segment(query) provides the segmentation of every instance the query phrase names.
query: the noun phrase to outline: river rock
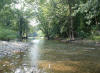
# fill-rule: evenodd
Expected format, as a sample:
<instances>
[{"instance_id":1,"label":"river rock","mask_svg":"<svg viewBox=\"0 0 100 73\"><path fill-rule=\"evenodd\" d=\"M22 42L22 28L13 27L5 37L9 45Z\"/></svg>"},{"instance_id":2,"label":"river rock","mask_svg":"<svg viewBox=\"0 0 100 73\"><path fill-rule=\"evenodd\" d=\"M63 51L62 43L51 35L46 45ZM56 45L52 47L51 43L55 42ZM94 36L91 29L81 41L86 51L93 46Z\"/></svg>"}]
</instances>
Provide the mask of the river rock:
<instances>
[{"instance_id":1,"label":"river rock","mask_svg":"<svg viewBox=\"0 0 100 73\"><path fill-rule=\"evenodd\" d=\"M16 53L13 52L22 52L26 51L29 47L29 43L19 42L10 42L4 41L0 41L0 58L1 58L5 56L11 56Z\"/></svg>"}]
</instances>

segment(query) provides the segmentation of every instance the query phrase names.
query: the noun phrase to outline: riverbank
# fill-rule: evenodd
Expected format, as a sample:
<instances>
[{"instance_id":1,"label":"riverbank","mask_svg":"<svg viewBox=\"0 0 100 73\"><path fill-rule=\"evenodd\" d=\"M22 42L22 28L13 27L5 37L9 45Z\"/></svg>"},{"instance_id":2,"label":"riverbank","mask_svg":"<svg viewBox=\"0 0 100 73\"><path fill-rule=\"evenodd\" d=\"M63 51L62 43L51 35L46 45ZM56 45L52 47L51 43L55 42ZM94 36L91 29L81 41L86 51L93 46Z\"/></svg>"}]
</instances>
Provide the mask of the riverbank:
<instances>
[{"instance_id":1,"label":"riverbank","mask_svg":"<svg viewBox=\"0 0 100 73\"><path fill-rule=\"evenodd\" d=\"M7 56L11 56L17 53L24 52L30 47L30 43L18 42L14 41L16 42L10 42L4 41L0 41L0 58Z\"/></svg>"},{"instance_id":2,"label":"riverbank","mask_svg":"<svg viewBox=\"0 0 100 73\"><path fill-rule=\"evenodd\" d=\"M94 40L84 39L80 39L72 40L74 41L63 39L59 39L61 40L56 40L63 43L70 43L82 45L87 46L87 45L90 46L95 46L100 47L100 41L98 40Z\"/></svg>"},{"instance_id":3,"label":"riverbank","mask_svg":"<svg viewBox=\"0 0 100 73\"><path fill-rule=\"evenodd\" d=\"M94 46L100 46L100 41L93 40L89 40L85 39L86 40L76 40L71 42L73 43L85 45Z\"/></svg>"}]
</instances>

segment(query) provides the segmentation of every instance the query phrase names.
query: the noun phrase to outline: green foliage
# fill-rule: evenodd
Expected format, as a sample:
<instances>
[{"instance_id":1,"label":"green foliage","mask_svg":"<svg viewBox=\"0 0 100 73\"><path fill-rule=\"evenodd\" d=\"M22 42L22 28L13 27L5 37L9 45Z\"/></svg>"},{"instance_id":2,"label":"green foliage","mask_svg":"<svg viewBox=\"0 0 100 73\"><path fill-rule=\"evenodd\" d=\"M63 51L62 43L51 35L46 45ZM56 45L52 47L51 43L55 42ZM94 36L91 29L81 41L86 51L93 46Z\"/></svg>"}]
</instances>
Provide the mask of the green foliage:
<instances>
[{"instance_id":1,"label":"green foliage","mask_svg":"<svg viewBox=\"0 0 100 73\"><path fill-rule=\"evenodd\" d=\"M28 20L33 18L33 16L38 20L40 24L38 25L39 29L37 30L41 30L45 36L46 37L49 39L52 38L61 37L66 38L66 37L71 39L69 40L74 40L74 37L85 38L89 37L90 36L95 36L95 32L100 30L100 1L98 0L24 0L26 1L25 4L27 3L31 5L33 8L25 9L25 12L24 9L20 10L15 8L10 7L12 6L10 5L15 4L18 2L15 0L1 0L0 5L0 27L4 27L1 29L0 30L0 34L5 34L1 36L3 40L3 36L7 36L7 39L12 37L13 38L15 37L13 31L18 33L16 34L15 34L20 40L24 37L28 37L27 36L29 32L31 33L35 32L34 28L33 28L28 25L29 21ZM6 31L3 33L2 29ZM42 36L42 33L41 32L37 32L40 33ZM30 31L29 29L30 27ZM33 3L33 6L32 5Z\"/></svg>"},{"instance_id":2,"label":"green foliage","mask_svg":"<svg viewBox=\"0 0 100 73\"><path fill-rule=\"evenodd\" d=\"M29 31L28 22L29 24L28 20L27 16L28 18L27 12L23 11L24 10L19 10L15 8L13 8L13 5L17 3L19 1L13 0L3 0L1 1L0 2L0 19L1 17L0 22L0 27L3 27L1 28L0 29L0 37L1 35L0 39L3 40L8 40L17 38L22 39L22 37L28 37L27 36L27 35ZM20 35L21 37L19 37Z\"/></svg>"},{"instance_id":3,"label":"green foliage","mask_svg":"<svg viewBox=\"0 0 100 73\"><path fill-rule=\"evenodd\" d=\"M94 36L93 39L97 41L100 41L100 36Z\"/></svg>"},{"instance_id":4,"label":"green foliage","mask_svg":"<svg viewBox=\"0 0 100 73\"><path fill-rule=\"evenodd\" d=\"M61 0L51 0L48 2L42 2L40 1L41 4L39 4L38 13L37 12L38 18L39 22L40 20L40 25L39 25L41 30L44 32L45 36L54 37L58 36L61 37L70 37L71 35L71 39L73 37L78 37L85 38L91 36L89 35L93 35L96 30L100 30L98 27L99 27L100 19L100 3L99 5L100 1L98 0L75 0L77 1L69 0L65 0L67 1ZM94 28L96 27L96 29L92 29ZM44 1L46 0L42 0Z\"/></svg>"},{"instance_id":5,"label":"green foliage","mask_svg":"<svg viewBox=\"0 0 100 73\"><path fill-rule=\"evenodd\" d=\"M44 37L44 35L42 31L40 29L37 33L38 37Z\"/></svg>"},{"instance_id":6,"label":"green foliage","mask_svg":"<svg viewBox=\"0 0 100 73\"><path fill-rule=\"evenodd\" d=\"M18 34L14 31L10 29L4 27L0 27L0 40L11 40L16 39L17 35Z\"/></svg>"}]
</instances>

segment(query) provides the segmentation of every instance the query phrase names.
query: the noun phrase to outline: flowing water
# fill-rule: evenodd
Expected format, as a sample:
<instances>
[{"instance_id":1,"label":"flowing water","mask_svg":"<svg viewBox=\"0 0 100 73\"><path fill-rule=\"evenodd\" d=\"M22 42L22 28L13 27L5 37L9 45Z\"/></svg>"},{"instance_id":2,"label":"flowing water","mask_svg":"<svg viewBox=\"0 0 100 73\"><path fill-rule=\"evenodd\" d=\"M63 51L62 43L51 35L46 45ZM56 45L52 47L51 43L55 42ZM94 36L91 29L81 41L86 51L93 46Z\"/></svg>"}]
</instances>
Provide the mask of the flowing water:
<instances>
[{"instance_id":1,"label":"flowing water","mask_svg":"<svg viewBox=\"0 0 100 73\"><path fill-rule=\"evenodd\" d=\"M6 57L0 60L0 73L100 73L100 51L99 47L91 46L79 44L71 43L63 43L56 41L51 40L47 41L49 40L37 39L32 39L31 42L32 42L32 46L25 52L18 53L14 55L11 57Z\"/></svg>"}]
</instances>

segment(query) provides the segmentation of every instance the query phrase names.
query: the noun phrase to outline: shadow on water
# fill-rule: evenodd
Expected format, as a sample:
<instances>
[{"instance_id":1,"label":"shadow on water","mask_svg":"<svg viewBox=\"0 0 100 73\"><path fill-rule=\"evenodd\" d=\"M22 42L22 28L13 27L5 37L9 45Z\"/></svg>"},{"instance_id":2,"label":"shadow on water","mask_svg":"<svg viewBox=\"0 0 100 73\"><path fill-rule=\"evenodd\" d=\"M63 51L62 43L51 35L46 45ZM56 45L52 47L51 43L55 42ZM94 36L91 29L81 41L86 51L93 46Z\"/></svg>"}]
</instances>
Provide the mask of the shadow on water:
<instances>
[{"instance_id":1,"label":"shadow on water","mask_svg":"<svg viewBox=\"0 0 100 73\"><path fill-rule=\"evenodd\" d=\"M100 59L99 55L100 53L100 49L98 47L88 46L81 45L70 43L61 43L57 41L50 40L48 41L49 40L37 39L32 39L31 42L31 48L27 50L29 51L18 53L16 54L11 57L6 57L1 60L0 61L0 73L100 73ZM91 48L95 48L96 49L91 49Z\"/></svg>"}]
</instances>

